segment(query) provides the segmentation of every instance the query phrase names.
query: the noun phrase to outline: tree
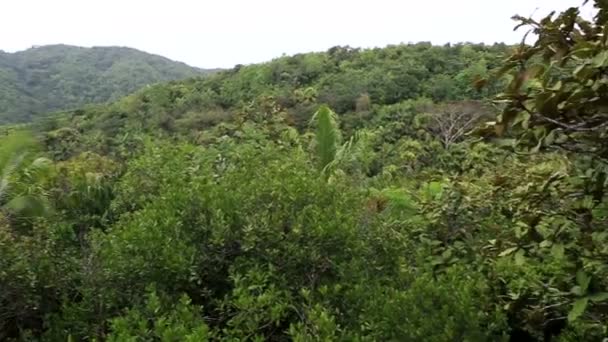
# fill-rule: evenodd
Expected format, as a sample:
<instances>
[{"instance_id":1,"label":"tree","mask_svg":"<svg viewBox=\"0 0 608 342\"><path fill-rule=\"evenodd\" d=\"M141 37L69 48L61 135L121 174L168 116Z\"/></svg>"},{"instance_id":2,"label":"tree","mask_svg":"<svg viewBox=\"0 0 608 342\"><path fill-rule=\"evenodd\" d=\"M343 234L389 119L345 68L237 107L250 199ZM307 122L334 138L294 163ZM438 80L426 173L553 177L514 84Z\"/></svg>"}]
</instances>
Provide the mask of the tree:
<instances>
[{"instance_id":1,"label":"tree","mask_svg":"<svg viewBox=\"0 0 608 342\"><path fill-rule=\"evenodd\" d=\"M550 305L526 304L534 310L543 312L545 331L556 323L580 334L596 334L590 340L605 336L606 309L605 304L608 299L605 265L608 259L605 251L608 222L606 193L608 168L608 72L608 0L594 0L594 6L599 11L591 21L580 16L580 9L573 7L557 15L553 13L539 21L519 16L513 18L519 21L518 27L530 27L529 33L534 33L538 39L531 45L526 45L525 40L507 60L498 75L508 75L510 82L496 100L505 106L496 126L497 134L504 134L508 129L520 146L529 147L534 156L543 147L557 149L569 156L568 167L551 166L535 188L530 186L523 197L517 198L519 191L513 191L519 207L515 216L527 234L516 234L516 246L502 252L503 256L517 251L520 265L525 258L536 259L542 264L547 262L541 250L548 244L552 245L552 254L558 258L566 272L542 279L544 288L560 288L569 291L547 295ZM560 227L543 242L545 227ZM567 314L549 313L559 306L568 308ZM535 287L531 281L526 287ZM526 250L518 248L526 245Z\"/></svg>"},{"instance_id":2,"label":"tree","mask_svg":"<svg viewBox=\"0 0 608 342\"><path fill-rule=\"evenodd\" d=\"M316 89L312 87L306 87L308 88L298 89L294 90L294 95L297 101L300 103L308 104L316 102L317 97L318 93Z\"/></svg>"},{"instance_id":3,"label":"tree","mask_svg":"<svg viewBox=\"0 0 608 342\"><path fill-rule=\"evenodd\" d=\"M357 113L367 112L370 110L371 106L371 101L370 97L368 93L362 93L357 99L355 105L355 109Z\"/></svg>"},{"instance_id":4,"label":"tree","mask_svg":"<svg viewBox=\"0 0 608 342\"><path fill-rule=\"evenodd\" d=\"M46 211L45 196L44 191L38 182L48 173L50 162L47 158L38 158L32 161L28 157L35 145L35 141L33 137L27 133L23 132L15 132L0 140L0 208L11 215L28 218L41 215Z\"/></svg>"},{"instance_id":5,"label":"tree","mask_svg":"<svg viewBox=\"0 0 608 342\"><path fill-rule=\"evenodd\" d=\"M312 118L316 125L315 141L316 143L315 147L319 168L325 172L327 166L331 164L334 160L338 149L338 145L341 138L336 115L328 106L322 105Z\"/></svg>"},{"instance_id":6,"label":"tree","mask_svg":"<svg viewBox=\"0 0 608 342\"><path fill-rule=\"evenodd\" d=\"M486 107L479 102L473 101L466 101L462 102L456 102L438 105L434 107L428 117L428 130L438 138L447 150L455 143L463 139L464 136L474 128L486 117L488 117L489 111Z\"/></svg>"},{"instance_id":7,"label":"tree","mask_svg":"<svg viewBox=\"0 0 608 342\"><path fill-rule=\"evenodd\" d=\"M599 11L592 21L580 16L580 9L572 7L555 17L553 13L539 21L519 16L513 17L521 23L517 27L527 26L538 38L533 45L522 44L508 59L498 75L508 74L511 80L504 92L497 97L497 102L506 104L496 131L501 134L509 127L521 133L524 140L529 140L540 145L556 145L571 151L592 155L608 161L608 146L605 142L608 131L608 83L606 79L608 67L608 38L606 22L608 18L608 2L601 0L595 0L594 5Z\"/></svg>"}]
</instances>

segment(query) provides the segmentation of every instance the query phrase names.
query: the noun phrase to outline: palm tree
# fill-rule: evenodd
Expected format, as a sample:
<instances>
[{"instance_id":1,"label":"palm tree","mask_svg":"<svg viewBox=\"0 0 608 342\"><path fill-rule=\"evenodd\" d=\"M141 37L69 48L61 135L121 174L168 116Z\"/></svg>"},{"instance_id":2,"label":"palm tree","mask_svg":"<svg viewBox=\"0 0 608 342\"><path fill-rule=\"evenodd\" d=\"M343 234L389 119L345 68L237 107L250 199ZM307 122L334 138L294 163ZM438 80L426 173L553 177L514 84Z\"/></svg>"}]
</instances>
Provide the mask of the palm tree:
<instances>
[{"instance_id":1,"label":"palm tree","mask_svg":"<svg viewBox=\"0 0 608 342\"><path fill-rule=\"evenodd\" d=\"M334 162L341 138L341 134L338 126L336 114L326 105L322 105L317 112L313 115L312 120L316 125L316 129L315 140L316 144L315 148L319 169L327 175L328 175L328 167Z\"/></svg>"},{"instance_id":2,"label":"palm tree","mask_svg":"<svg viewBox=\"0 0 608 342\"><path fill-rule=\"evenodd\" d=\"M294 94L298 102L309 104L316 102L318 94L317 90L316 89L312 87L302 89L298 89L294 91Z\"/></svg>"},{"instance_id":3,"label":"palm tree","mask_svg":"<svg viewBox=\"0 0 608 342\"><path fill-rule=\"evenodd\" d=\"M316 157L319 169L328 181L341 167L347 167L348 163L357 162L360 169L366 169L369 165L371 156L370 141L373 137L373 133L366 130L357 131L346 141L342 144L342 136L337 119L337 115L327 106L323 104L313 116L311 122L316 125L315 140L315 149Z\"/></svg>"},{"instance_id":4,"label":"palm tree","mask_svg":"<svg viewBox=\"0 0 608 342\"><path fill-rule=\"evenodd\" d=\"M14 216L29 218L43 215L46 211L47 207L43 190L40 184L40 180L47 174L50 169L51 161L45 158L38 158L30 162L31 158L29 158L36 145L35 139L29 134L25 132L14 132L0 139L0 210Z\"/></svg>"}]
</instances>

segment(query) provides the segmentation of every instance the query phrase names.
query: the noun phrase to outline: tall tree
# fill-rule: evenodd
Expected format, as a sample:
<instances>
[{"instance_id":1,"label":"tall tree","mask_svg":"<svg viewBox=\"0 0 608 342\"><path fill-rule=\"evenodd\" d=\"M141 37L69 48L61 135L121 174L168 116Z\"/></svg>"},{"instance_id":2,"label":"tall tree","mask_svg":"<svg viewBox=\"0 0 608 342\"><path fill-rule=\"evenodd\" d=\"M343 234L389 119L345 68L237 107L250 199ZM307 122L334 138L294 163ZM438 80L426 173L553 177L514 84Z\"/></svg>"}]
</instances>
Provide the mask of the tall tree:
<instances>
[{"instance_id":1,"label":"tall tree","mask_svg":"<svg viewBox=\"0 0 608 342\"><path fill-rule=\"evenodd\" d=\"M434 107L429 115L428 130L439 139L445 148L448 149L455 143L463 139L465 135L478 125L483 118L488 117L489 111L486 107L479 102L473 101L463 101L444 104L439 105Z\"/></svg>"},{"instance_id":2,"label":"tall tree","mask_svg":"<svg viewBox=\"0 0 608 342\"><path fill-rule=\"evenodd\" d=\"M506 104L497 129L500 134L510 127L524 133L525 137L541 145L556 144L568 150L591 154L608 161L608 146L605 142L608 132L608 27L606 23L608 16L608 0L595 0L594 5L599 12L591 21L581 16L578 8L573 7L556 16L553 13L539 21L519 16L513 17L521 23L517 27L528 27L538 38L533 45L523 44L509 57L499 75L509 74L511 81L504 92L498 96L498 101Z\"/></svg>"}]
</instances>

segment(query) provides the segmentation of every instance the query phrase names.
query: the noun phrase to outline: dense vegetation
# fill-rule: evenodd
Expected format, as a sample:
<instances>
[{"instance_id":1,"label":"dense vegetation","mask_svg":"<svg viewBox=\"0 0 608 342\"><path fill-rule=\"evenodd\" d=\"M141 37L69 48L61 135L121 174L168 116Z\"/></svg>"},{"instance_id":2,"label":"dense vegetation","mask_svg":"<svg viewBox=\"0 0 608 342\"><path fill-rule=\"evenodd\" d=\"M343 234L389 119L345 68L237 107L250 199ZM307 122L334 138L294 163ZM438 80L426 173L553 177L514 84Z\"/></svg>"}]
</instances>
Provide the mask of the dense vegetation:
<instances>
[{"instance_id":1,"label":"dense vegetation","mask_svg":"<svg viewBox=\"0 0 608 342\"><path fill-rule=\"evenodd\" d=\"M112 154L125 145L125 139L132 143L138 133L168 136L177 134L189 137L199 143L212 134L206 129L225 122L224 127L236 127L245 121L263 122L278 119L302 132L308 128L311 117L321 103L327 104L340 115L342 127L348 135L365 126L405 124L395 117L408 107L428 107L434 102L448 102L483 99L485 95L496 91L496 84L490 85L481 93L470 87L476 79L489 76L489 70L499 67L508 47L501 44L490 46L467 44L440 47L425 43L393 46L382 49L362 50L345 47L335 47L324 53L312 53L280 58L265 64L241 66L206 77L148 87L109 106L93 106L69 112L44 122L43 131L59 128L48 136L54 144L65 144L66 140L59 137L69 134L68 145L62 147L63 158L86 150Z\"/></svg>"},{"instance_id":2,"label":"dense vegetation","mask_svg":"<svg viewBox=\"0 0 608 342\"><path fill-rule=\"evenodd\" d=\"M284 57L265 64L240 67L204 78L153 86L114 103L65 112L31 126L34 136L14 127L4 127L0 150L0 340L202 341L206 340L337 341L600 341L608 336L608 174L607 135L608 5L597 0L598 15L592 22L579 18L577 8L539 21L518 18L539 36L536 44L513 47L464 44L440 47L420 44L365 50L336 47L327 52Z\"/></svg>"},{"instance_id":3,"label":"dense vegetation","mask_svg":"<svg viewBox=\"0 0 608 342\"><path fill-rule=\"evenodd\" d=\"M62 45L52 45L37 47L14 53L7 53L0 51L0 123L28 122L39 114L56 110L77 108L89 103L97 103L116 100L146 85L164 81L183 79L206 72L159 56L148 54L134 49L114 47L102 47L86 48Z\"/></svg>"}]
</instances>

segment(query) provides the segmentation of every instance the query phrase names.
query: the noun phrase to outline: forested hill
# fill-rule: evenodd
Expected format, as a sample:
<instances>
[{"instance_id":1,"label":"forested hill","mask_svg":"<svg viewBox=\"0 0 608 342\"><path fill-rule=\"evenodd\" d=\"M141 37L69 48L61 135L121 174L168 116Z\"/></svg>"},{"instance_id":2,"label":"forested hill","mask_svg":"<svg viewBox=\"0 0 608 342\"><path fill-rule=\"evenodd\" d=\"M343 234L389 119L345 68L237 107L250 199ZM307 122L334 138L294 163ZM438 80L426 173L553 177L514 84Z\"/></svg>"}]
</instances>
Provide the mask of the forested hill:
<instances>
[{"instance_id":1,"label":"forested hill","mask_svg":"<svg viewBox=\"0 0 608 342\"><path fill-rule=\"evenodd\" d=\"M13 53L0 52L0 123L29 121L38 114L63 109L77 108L89 103L98 103L117 99L130 93L145 85L165 81L188 78L205 73L205 71L155 55L129 48L117 47L99 47L87 48L64 45L48 45Z\"/></svg>"},{"instance_id":2,"label":"forested hill","mask_svg":"<svg viewBox=\"0 0 608 342\"><path fill-rule=\"evenodd\" d=\"M471 86L476 80L488 76L492 70L498 67L511 48L505 45L462 44L435 46L428 43L416 43L391 46L373 49L359 49L347 47L334 47L325 52L301 54L278 58L267 63L235 67L207 77L156 85L144 89L110 105L92 106L66 113L59 122L50 123L56 127L74 127L81 135L85 130L98 132L94 136L101 140L93 142L91 146L111 146L127 131L132 138L136 132L199 135L201 131L222 122L229 123L249 115L263 121L262 113L280 113L285 121L301 130L307 127L309 120L319 104L326 103L341 116L342 126L349 132L362 126L383 125L382 121L397 112L403 113L409 102L434 103L466 100L480 100L497 91L496 85L487 87L480 93Z\"/></svg>"},{"instance_id":3,"label":"forested hill","mask_svg":"<svg viewBox=\"0 0 608 342\"><path fill-rule=\"evenodd\" d=\"M594 0L597 16L586 20L576 7L537 21L519 17L521 24L537 33L535 42L516 46L463 44L439 47L421 43L362 50L345 47L275 59L267 63L237 67L208 76L152 85L114 102L60 112L29 125L0 126L0 341L481 341L605 341L608 336L608 86L608 1Z\"/></svg>"}]
</instances>

